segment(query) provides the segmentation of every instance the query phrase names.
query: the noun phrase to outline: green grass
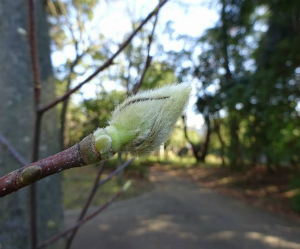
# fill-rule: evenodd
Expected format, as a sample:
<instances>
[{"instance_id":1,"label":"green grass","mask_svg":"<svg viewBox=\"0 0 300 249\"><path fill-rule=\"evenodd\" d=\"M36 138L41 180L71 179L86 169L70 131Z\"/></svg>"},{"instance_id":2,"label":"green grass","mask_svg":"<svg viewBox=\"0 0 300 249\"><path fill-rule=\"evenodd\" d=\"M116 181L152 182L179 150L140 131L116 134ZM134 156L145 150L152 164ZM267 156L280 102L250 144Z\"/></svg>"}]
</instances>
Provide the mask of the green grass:
<instances>
[{"instance_id":1,"label":"green grass","mask_svg":"<svg viewBox=\"0 0 300 249\"><path fill-rule=\"evenodd\" d=\"M80 209L84 204L89 194L94 182L98 169L94 166L88 166L79 168L71 169L67 171L63 172L63 204L65 209ZM145 178L133 176L135 174L128 174L126 173L124 178L124 182L128 179L132 180L132 185L119 199L119 200L132 198L143 194L152 190L154 186ZM91 206L98 206L105 203L107 201L121 188L118 184L116 177L99 188L92 202ZM103 172L102 179L104 179L111 171L107 171L109 170ZM136 172L136 169L131 171ZM131 169L128 169L129 173ZM109 165L108 169L111 168Z\"/></svg>"}]
</instances>

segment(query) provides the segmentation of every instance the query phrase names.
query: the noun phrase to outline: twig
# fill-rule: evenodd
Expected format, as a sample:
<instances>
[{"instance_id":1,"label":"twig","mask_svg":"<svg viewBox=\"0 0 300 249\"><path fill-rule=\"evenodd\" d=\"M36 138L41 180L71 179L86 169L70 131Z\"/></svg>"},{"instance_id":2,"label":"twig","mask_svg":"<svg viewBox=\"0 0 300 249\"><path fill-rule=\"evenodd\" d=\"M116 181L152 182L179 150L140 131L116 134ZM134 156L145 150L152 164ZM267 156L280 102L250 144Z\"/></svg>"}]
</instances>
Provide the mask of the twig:
<instances>
[{"instance_id":1,"label":"twig","mask_svg":"<svg viewBox=\"0 0 300 249\"><path fill-rule=\"evenodd\" d=\"M75 87L54 101L39 109L39 112L45 112L55 106L62 101L66 99L73 93L79 89L85 84L92 80L95 76L108 67L112 64L114 59L118 56L131 41L133 38L141 29L151 18L152 16L156 14L159 10L168 0L165 0L160 2L154 10L150 13L148 15L141 23L136 30L134 30L130 36L122 43L117 51L101 66L93 73Z\"/></svg>"},{"instance_id":2,"label":"twig","mask_svg":"<svg viewBox=\"0 0 300 249\"><path fill-rule=\"evenodd\" d=\"M21 168L22 169L15 170L4 176L0 178L0 197L3 197L28 185L31 185L35 182L41 179L70 168L93 164L105 159L95 147L95 143L93 134L91 134L83 139L83 140L72 147L46 158L30 164Z\"/></svg>"},{"instance_id":3,"label":"twig","mask_svg":"<svg viewBox=\"0 0 300 249\"><path fill-rule=\"evenodd\" d=\"M130 159L130 160L126 162L114 171L111 173L104 179L99 182L98 187L102 186L103 185L115 176L119 174L121 172L134 161L135 158L134 158Z\"/></svg>"},{"instance_id":4,"label":"twig","mask_svg":"<svg viewBox=\"0 0 300 249\"><path fill-rule=\"evenodd\" d=\"M39 152L40 132L41 124L42 112L38 112L39 107L41 99L41 81L39 68L38 55L37 43L36 38L36 33L34 11L35 13L34 4L34 0L28 0L28 25L29 35L28 35L31 60L34 90L34 96L35 110L36 114L35 116L34 133L32 153L32 160L33 162L37 160L39 156ZM34 249L36 248L38 242L37 239L37 232L36 209L36 192L35 183L30 186L29 198L30 206L30 224L31 236L31 248Z\"/></svg>"},{"instance_id":5,"label":"twig","mask_svg":"<svg viewBox=\"0 0 300 249\"><path fill-rule=\"evenodd\" d=\"M147 55L145 65L143 71L139 80L135 85L132 92L135 94L137 93L144 80L144 78L148 69L150 66L152 60L152 56L150 56L151 45L152 45L154 34L155 31L158 18L158 13L160 12L157 12L153 25L152 31L149 37L149 39L147 47Z\"/></svg>"},{"instance_id":6,"label":"twig","mask_svg":"<svg viewBox=\"0 0 300 249\"><path fill-rule=\"evenodd\" d=\"M61 238L65 237L68 234L74 230L79 228L79 227L83 225L88 221L92 219L104 210L117 198L125 191L122 189L113 196L107 203L100 207L95 211L91 214L85 218L78 222L72 227L62 232L51 238L45 242L39 245L37 248L38 249L44 248L52 244Z\"/></svg>"},{"instance_id":7,"label":"twig","mask_svg":"<svg viewBox=\"0 0 300 249\"><path fill-rule=\"evenodd\" d=\"M18 164L22 167L28 164L27 162L15 149L1 133L0 134L0 142L8 151L12 157L16 160Z\"/></svg>"},{"instance_id":8,"label":"twig","mask_svg":"<svg viewBox=\"0 0 300 249\"><path fill-rule=\"evenodd\" d=\"M34 8L34 4L33 0L28 0L28 20L29 20L28 24L29 26L28 31L28 35L30 54L31 60L32 72L34 87L34 95L35 105L37 108L40 103L41 95L41 84L39 67L38 58L37 44L36 37L35 19L34 14L35 9Z\"/></svg>"},{"instance_id":9,"label":"twig","mask_svg":"<svg viewBox=\"0 0 300 249\"><path fill-rule=\"evenodd\" d=\"M101 160L101 155L95 151L94 144L93 135L89 135L80 142L72 147L58 153L49 157L30 164L20 169L14 171L0 178L0 197L6 196L6 195L18 190L28 185L31 185L35 182L43 178L54 174L70 168L77 167L90 164L95 163Z\"/></svg>"}]
</instances>

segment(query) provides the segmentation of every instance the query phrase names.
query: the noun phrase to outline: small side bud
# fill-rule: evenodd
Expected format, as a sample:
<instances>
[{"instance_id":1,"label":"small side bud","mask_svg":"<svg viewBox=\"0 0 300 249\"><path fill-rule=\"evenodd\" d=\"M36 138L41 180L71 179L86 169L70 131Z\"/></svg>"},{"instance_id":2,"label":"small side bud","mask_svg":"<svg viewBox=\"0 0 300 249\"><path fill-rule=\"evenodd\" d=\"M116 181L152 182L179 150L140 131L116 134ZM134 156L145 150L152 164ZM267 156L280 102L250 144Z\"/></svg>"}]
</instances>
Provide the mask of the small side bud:
<instances>
[{"instance_id":1,"label":"small side bud","mask_svg":"<svg viewBox=\"0 0 300 249\"><path fill-rule=\"evenodd\" d=\"M48 220L47 223L47 227L51 229L55 229L57 226L55 222L56 221L50 220Z\"/></svg>"},{"instance_id":2,"label":"small side bud","mask_svg":"<svg viewBox=\"0 0 300 249\"><path fill-rule=\"evenodd\" d=\"M114 150L112 148L112 139L105 129L100 128L95 131L93 135L94 137L95 142L95 146L96 150L100 153L102 159L107 159L111 157L115 154ZM114 140L116 141L117 139L115 138Z\"/></svg>"},{"instance_id":3,"label":"small side bud","mask_svg":"<svg viewBox=\"0 0 300 249\"><path fill-rule=\"evenodd\" d=\"M42 171L40 166L36 165L32 165L22 170L21 174L20 172L19 180L20 184L25 186L33 183L40 179L41 173Z\"/></svg>"}]
</instances>

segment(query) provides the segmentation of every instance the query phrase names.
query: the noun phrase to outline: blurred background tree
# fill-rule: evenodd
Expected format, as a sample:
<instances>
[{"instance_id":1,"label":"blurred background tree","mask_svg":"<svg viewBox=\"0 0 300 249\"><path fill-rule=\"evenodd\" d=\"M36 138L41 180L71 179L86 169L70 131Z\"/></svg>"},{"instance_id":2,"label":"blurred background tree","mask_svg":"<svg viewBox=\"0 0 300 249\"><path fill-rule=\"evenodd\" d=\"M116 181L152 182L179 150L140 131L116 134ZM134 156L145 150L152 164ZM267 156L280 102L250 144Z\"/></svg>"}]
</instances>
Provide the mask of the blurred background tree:
<instances>
[{"instance_id":1,"label":"blurred background tree","mask_svg":"<svg viewBox=\"0 0 300 249\"><path fill-rule=\"evenodd\" d=\"M78 96L71 99L71 107L68 112L68 100L61 106L61 147L69 146L99 125L103 125L113 107L133 90L134 85L138 82L148 59L151 59L140 89L156 87L169 82L192 81L197 100L195 104L196 112L200 113L204 124L198 123L203 126L198 134L193 133L188 125L182 126L185 136L185 146L189 147L197 162L205 162L207 155L214 155L221 163L236 172L263 163L272 173L282 165L292 165L295 169L299 163L298 151L299 119L299 32L299 3L295 1L284 2L278 1L212 0L201 4L207 8L214 9L218 14L219 19L201 35L197 36L177 33L173 28L174 20L165 21L163 28L159 22L159 18L145 26L129 45L117 61L107 71L97 78L93 98L86 98L88 90L81 91ZM48 1L48 8L51 15L53 46L55 59L59 51L65 51L67 55L61 64L56 67L56 79L59 91L68 91L70 85L91 69L105 60L117 44L101 32L101 23L106 17L99 18L96 25L94 20L100 4L96 1ZM135 27L141 18L136 3L129 1L124 4L131 28ZM184 7L187 11L194 5L177 1L174 5ZM172 42L177 42L176 50L168 47ZM153 39L149 50L149 39L153 31ZM104 4L108 6L118 3L108 2ZM126 36L131 30L122 32ZM106 85L111 84L111 91ZM101 107L108 107L103 112ZM280 22L278 16L283 17ZM171 143L169 148L175 147ZM174 151L182 149L177 147Z\"/></svg>"}]
</instances>

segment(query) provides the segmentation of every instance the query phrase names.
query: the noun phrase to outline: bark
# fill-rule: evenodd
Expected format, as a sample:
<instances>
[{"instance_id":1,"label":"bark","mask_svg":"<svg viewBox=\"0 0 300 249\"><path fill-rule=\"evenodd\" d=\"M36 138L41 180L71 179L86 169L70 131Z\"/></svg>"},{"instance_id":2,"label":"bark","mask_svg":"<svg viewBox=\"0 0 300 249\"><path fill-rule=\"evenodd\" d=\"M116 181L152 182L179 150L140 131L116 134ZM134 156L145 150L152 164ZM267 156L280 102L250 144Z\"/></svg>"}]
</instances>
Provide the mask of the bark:
<instances>
[{"instance_id":1,"label":"bark","mask_svg":"<svg viewBox=\"0 0 300 249\"><path fill-rule=\"evenodd\" d=\"M0 130L9 141L26 160L30 162L34 114L33 87L31 73L28 42L27 36L21 33L20 29L27 30L28 23L27 8L27 1L19 0L12 1L8 0L1 0L0 5L0 73L1 77L0 88L1 103L0 108ZM14 195L8 196L0 200L0 236L1 246L4 248L16 249L20 248L25 249L29 248L29 235L27 199L27 190L24 189ZM43 240L57 233L62 224L63 213L62 212L61 199L60 176L58 175L42 181L38 184L37 205L39 240ZM48 31L48 27L44 8L43 1L36 1L37 36L37 40L39 52L39 60L41 71L43 97L42 95L42 102L48 102L53 100L55 91L52 76ZM45 157L58 151L58 145L56 111L54 109L45 115L45 121L42 126L42 139L40 149L41 157ZM6 151L0 150L0 174L2 175L20 167L17 164ZM52 191L48 191L50 187Z\"/></svg>"}]
</instances>

